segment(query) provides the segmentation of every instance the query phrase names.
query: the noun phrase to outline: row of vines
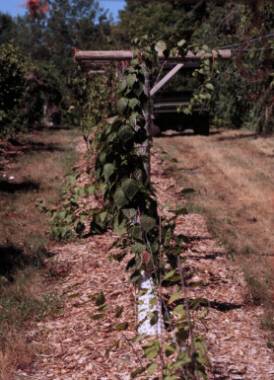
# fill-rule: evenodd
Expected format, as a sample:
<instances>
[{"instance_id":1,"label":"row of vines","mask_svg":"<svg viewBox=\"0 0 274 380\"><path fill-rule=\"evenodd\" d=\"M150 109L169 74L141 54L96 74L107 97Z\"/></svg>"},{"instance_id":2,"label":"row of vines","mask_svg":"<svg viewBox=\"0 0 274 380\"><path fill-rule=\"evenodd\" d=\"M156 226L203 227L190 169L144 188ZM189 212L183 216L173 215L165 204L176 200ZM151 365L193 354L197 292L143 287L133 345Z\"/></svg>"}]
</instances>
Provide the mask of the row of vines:
<instances>
[{"instance_id":1,"label":"row of vines","mask_svg":"<svg viewBox=\"0 0 274 380\"><path fill-rule=\"evenodd\" d=\"M121 236L117 244L121 247L130 248L131 256L126 267L132 281L141 293L149 290L140 289L141 282L152 277L155 288L155 294L152 301L155 306L147 317L150 324L164 323L167 332L150 339L143 344L144 354L147 365L137 369L131 376L136 377L145 373L150 376L160 373L163 380L182 379L206 379L208 362L203 339L194 333L194 324L190 305L184 298L185 275L182 252L185 241L183 236L175 236L176 217L181 214L179 210L170 220L163 219L159 216L157 200L150 176L150 169L152 113L152 100L150 96L151 80L159 69L158 54L160 48L167 55L172 53L168 52L164 43L160 42L156 46L143 48L137 47L134 54L134 59L119 72L109 72L109 78L98 78L79 80L86 93L85 101L82 105L82 127L85 140L89 142L90 149L95 153L96 187L102 192L104 200L104 208L93 213L91 228L92 233L101 233L110 227ZM181 112L191 113L194 105L210 101L214 87L211 80L216 63L212 64L206 57L193 75L200 78L200 85L195 92L189 106ZM175 50L177 54L186 55L186 42L181 40ZM163 287L169 287L173 289L165 301L161 295ZM209 49L204 46L204 57Z\"/></svg>"}]
</instances>

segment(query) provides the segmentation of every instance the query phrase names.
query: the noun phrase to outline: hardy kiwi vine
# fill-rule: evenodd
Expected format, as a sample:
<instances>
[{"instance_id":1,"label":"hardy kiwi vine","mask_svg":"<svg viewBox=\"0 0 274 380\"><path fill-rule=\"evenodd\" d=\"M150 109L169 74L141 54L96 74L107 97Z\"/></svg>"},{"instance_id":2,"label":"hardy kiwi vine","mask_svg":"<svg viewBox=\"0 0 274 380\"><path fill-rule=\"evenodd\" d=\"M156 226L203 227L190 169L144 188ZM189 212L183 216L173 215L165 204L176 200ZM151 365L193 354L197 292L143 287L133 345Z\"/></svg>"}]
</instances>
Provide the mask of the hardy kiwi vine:
<instances>
[{"instance_id":1,"label":"hardy kiwi vine","mask_svg":"<svg viewBox=\"0 0 274 380\"><path fill-rule=\"evenodd\" d=\"M155 46L135 50L134 58L123 71L118 88L117 114L101 121L96 131L96 176L99 183L103 184L104 209L94 213L91 227L93 232L101 232L111 224L116 232L124 235L133 255L127 264L127 269L131 271L131 279L134 283L139 284L143 272L152 277L160 294L162 286L172 285L173 293L168 297L165 308L168 318L166 322L170 337L163 343L160 337L147 341L143 346L146 365L136 369L132 375L132 379L144 373L151 375L161 372L161 379L170 380L183 379L206 379L207 357L202 338L194 334L190 307L184 299L183 290L185 283L181 257L183 238L174 236L176 217L162 221L158 214L156 196L150 180L150 155L151 139L150 135L151 119L150 78L157 64L157 52ZM194 73L206 77L191 101L189 108L184 112L191 113L195 102L209 101L214 88L210 81L212 74L208 58L202 64L199 70ZM181 41L176 49L182 55L186 53L185 43ZM158 315L152 315L150 323L157 323Z\"/></svg>"}]
</instances>

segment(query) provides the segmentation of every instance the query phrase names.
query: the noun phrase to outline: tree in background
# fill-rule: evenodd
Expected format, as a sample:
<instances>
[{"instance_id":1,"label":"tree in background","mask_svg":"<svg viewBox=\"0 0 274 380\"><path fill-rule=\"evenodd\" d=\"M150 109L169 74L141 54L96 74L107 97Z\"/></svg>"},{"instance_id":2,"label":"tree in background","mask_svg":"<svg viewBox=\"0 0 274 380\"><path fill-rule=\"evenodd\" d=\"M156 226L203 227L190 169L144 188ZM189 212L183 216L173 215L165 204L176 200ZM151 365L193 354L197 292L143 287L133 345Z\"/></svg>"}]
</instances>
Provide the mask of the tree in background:
<instances>
[{"instance_id":1,"label":"tree in background","mask_svg":"<svg viewBox=\"0 0 274 380\"><path fill-rule=\"evenodd\" d=\"M75 64L73 60L73 48L90 49L98 49L108 45L108 37L111 32L110 22L106 11L102 10L96 0L54 0L44 1L32 0L27 3L29 12L21 17L13 18L4 14L0 14L0 44L10 42L19 49L26 60L31 64L27 76L26 92L23 98L27 104L22 105L22 111L25 116L21 124L32 126L41 123L42 108L54 109L53 96L62 92L61 101L59 94L55 100L55 106L62 107L65 116L68 109L77 109L70 106L76 105L75 93L70 85L75 74ZM72 117L68 120L79 123L79 117ZM27 113L31 109L36 112ZM36 116L36 122L32 117Z\"/></svg>"},{"instance_id":2,"label":"tree in background","mask_svg":"<svg viewBox=\"0 0 274 380\"><path fill-rule=\"evenodd\" d=\"M175 46L179 40L185 39L191 48L191 44L201 46L205 44L211 48L232 47L234 60L221 64L219 74L215 81L215 94L211 112L218 124L238 128L244 125L260 132L267 132L273 129L273 57L274 19L274 4L272 0L243 0L236 2L232 0L160 0L143 1L135 0L127 0L126 8L121 13L120 31L125 36L121 40L128 41L132 38L147 34L152 41L164 40L169 47ZM273 36L252 41L259 36L269 35Z\"/></svg>"},{"instance_id":3,"label":"tree in background","mask_svg":"<svg viewBox=\"0 0 274 380\"><path fill-rule=\"evenodd\" d=\"M47 6L47 12L31 12L22 17L13 18L4 14L0 14L0 45L9 42L18 47L26 58L33 62L37 68L46 64L53 68L63 90L62 105L65 111L69 109L77 109L76 93L71 85L74 77L78 75L72 57L72 48L87 49L113 49L130 47L132 38L147 36L152 42L164 40L169 48L175 46L179 40L185 39L190 47L194 44L201 46L205 43L210 49L232 46L234 59L230 62L222 63L220 67L220 75L216 79L213 105L211 110L217 123L231 127L240 127L244 125L262 132L273 130L273 59L274 5L272 0L241 0L237 2L231 0L127 0L126 7L121 13L121 21L117 24L113 24L106 11L102 10L96 0L56 0L40 1L35 0L35 5ZM272 34L272 38L256 39L258 37ZM71 118L79 123L79 116Z\"/></svg>"},{"instance_id":4,"label":"tree in background","mask_svg":"<svg viewBox=\"0 0 274 380\"><path fill-rule=\"evenodd\" d=\"M0 47L0 86L1 90L0 95L0 134L4 136L7 132L7 126L15 128L14 120L16 117L16 110L20 103L23 96L25 84L25 76L26 70L25 61L20 51L10 44L2 44Z\"/></svg>"},{"instance_id":5,"label":"tree in background","mask_svg":"<svg viewBox=\"0 0 274 380\"><path fill-rule=\"evenodd\" d=\"M120 27L122 32L124 33L128 40L135 38L141 38L146 35L154 42L160 40L165 40L171 47L175 45L183 38L189 40L195 29L196 24L202 17L204 9L204 1L202 2L188 1L186 2L178 0L152 0L148 2L135 0L127 0L126 6L125 10L121 11L121 20Z\"/></svg>"}]
</instances>

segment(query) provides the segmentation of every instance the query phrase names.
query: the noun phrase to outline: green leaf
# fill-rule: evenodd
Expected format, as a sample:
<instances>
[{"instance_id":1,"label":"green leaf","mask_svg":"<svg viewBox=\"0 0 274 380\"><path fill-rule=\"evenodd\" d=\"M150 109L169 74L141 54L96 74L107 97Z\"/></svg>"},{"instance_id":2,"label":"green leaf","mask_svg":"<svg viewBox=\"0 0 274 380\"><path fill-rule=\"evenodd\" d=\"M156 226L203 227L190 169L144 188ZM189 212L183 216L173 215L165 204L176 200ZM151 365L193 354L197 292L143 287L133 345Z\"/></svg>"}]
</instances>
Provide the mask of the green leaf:
<instances>
[{"instance_id":1,"label":"green leaf","mask_svg":"<svg viewBox=\"0 0 274 380\"><path fill-rule=\"evenodd\" d=\"M135 209L131 208L127 209L123 209L122 212L125 217L130 220L134 218L136 215L137 211Z\"/></svg>"},{"instance_id":2,"label":"green leaf","mask_svg":"<svg viewBox=\"0 0 274 380\"><path fill-rule=\"evenodd\" d=\"M114 174L115 170L115 166L113 165L114 164L108 163L104 165L103 171L103 175L106 182L108 182L111 176Z\"/></svg>"},{"instance_id":3,"label":"green leaf","mask_svg":"<svg viewBox=\"0 0 274 380\"><path fill-rule=\"evenodd\" d=\"M167 49L167 45L165 41L161 40L157 42L155 46L155 49L159 55L164 55L164 53Z\"/></svg>"},{"instance_id":4,"label":"green leaf","mask_svg":"<svg viewBox=\"0 0 274 380\"><path fill-rule=\"evenodd\" d=\"M146 370L148 374L149 375L153 375L157 369L158 367L156 363L153 363L149 365Z\"/></svg>"},{"instance_id":5,"label":"green leaf","mask_svg":"<svg viewBox=\"0 0 274 380\"><path fill-rule=\"evenodd\" d=\"M137 253L137 255L142 253L146 250L146 246L144 244L136 242L132 247L132 252L136 255Z\"/></svg>"},{"instance_id":6,"label":"green leaf","mask_svg":"<svg viewBox=\"0 0 274 380\"><path fill-rule=\"evenodd\" d=\"M141 242L143 242L143 235L141 227L138 225L134 225L131 231L132 237L135 240Z\"/></svg>"},{"instance_id":7,"label":"green leaf","mask_svg":"<svg viewBox=\"0 0 274 380\"><path fill-rule=\"evenodd\" d=\"M100 306L105 304L106 301L105 296L102 290L101 292L96 295L96 297L95 302L96 306Z\"/></svg>"},{"instance_id":8,"label":"green leaf","mask_svg":"<svg viewBox=\"0 0 274 380\"><path fill-rule=\"evenodd\" d=\"M170 51L170 57L177 57L178 55L178 48L172 48Z\"/></svg>"},{"instance_id":9,"label":"green leaf","mask_svg":"<svg viewBox=\"0 0 274 380\"><path fill-rule=\"evenodd\" d=\"M131 139L133 142L134 136L134 132L132 128L132 127L128 126L124 126L119 130L118 135L119 139L121 142L122 143L126 143L130 141Z\"/></svg>"},{"instance_id":10,"label":"green leaf","mask_svg":"<svg viewBox=\"0 0 274 380\"><path fill-rule=\"evenodd\" d=\"M137 106L140 106L140 101L136 98L132 98L134 99L130 99L128 104L129 104L130 109L134 110Z\"/></svg>"},{"instance_id":11,"label":"green leaf","mask_svg":"<svg viewBox=\"0 0 274 380\"><path fill-rule=\"evenodd\" d=\"M138 182L133 179L127 178L129 179L124 180L121 186L124 193L129 200L132 201L132 200L138 192L139 190L139 186Z\"/></svg>"},{"instance_id":12,"label":"green leaf","mask_svg":"<svg viewBox=\"0 0 274 380\"><path fill-rule=\"evenodd\" d=\"M156 226L156 220L150 216L144 215L140 217L141 225L142 230L148 233Z\"/></svg>"},{"instance_id":13,"label":"green leaf","mask_svg":"<svg viewBox=\"0 0 274 380\"><path fill-rule=\"evenodd\" d=\"M176 338L179 344L181 344L187 340L189 336L189 328L184 322L181 326L177 328L176 334Z\"/></svg>"},{"instance_id":14,"label":"green leaf","mask_svg":"<svg viewBox=\"0 0 274 380\"><path fill-rule=\"evenodd\" d=\"M119 220L119 218L115 217L114 221L113 228L114 233L121 236L122 235L126 233L127 231L126 225L126 221L124 220L123 219L120 223Z\"/></svg>"},{"instance_id":15,"label":"green leaf","mask_svg":"<svg viewBox=\"0 0 274 380\"><path fill-rule=\"evenodd\" d=\"M107 155L106 152L102 152L101 154L100 152L99 158L99 162L102 164L104 164L106 160Z\"/></svg>"},{"instance_id":16,"label":"green leaf","mask_svg":"<svg viewBox=\"0 0 274 380\"><path fill-rule=\"evenodd\" d=\"M195 337L194 344L196 351L197 355L197 359L196 359L199 363L200 364L205 367L206 366L208 365L208 361L207 352L203 339L200 337Z\"/></svg>"},{"instance_id":17,"label":"green leaf","mask_svg":"<svg viewBox=\"0 0 274 380\"><path fill-rule=\"evenodd\" d=\"M175 353L176 351L176 346L175 344L171 344L165 343L163 347L163 349L165 353L166 356L168 357Z\"/></svg>"},{"instance_id":18,"label":"green leaf","mask_svg":"<svg viewBox=\"0 0 274 380\"><path fill-rule=\"evenodd\" d=\"M177 44L178 47L181 48L186 45L186 41L187 40L184 39L180 40Z\"/></svg>"},{"instance_id":19,"label":"green leaf","mask_svg":"<svg viewBox=\"0 0 274 380\"><path fill-rule=\"evenodd\" d=\"M176 268L175 270L170 271L167 273L165 275L163 279L163 281L168 281L172 279L177 273L177 272Z\"/></svg>"},{"instance_id":20,"label":"green leaf","mask_svg":"<svg viewBox=\"0 0 274 380\"><path fill-rule=\"evenodd\" d=\"M118 331L123 331L128 329L129 325L129 323L127 322L121 322L123 323L119 323L114 325L114 329Z\"/></svg>"},{"instance_id":21,"label":"green leaf","mask_svg":"<svg viewBox=\"0 0 274 380\"><path fill-rule=\"evenodd\" d=\"M129 74L126 79L127 83L127 86L130 88L132 88L137 81L137 77L136 74Z\"/></svg>"},{"instance_id":22,"label":"green leaf","mask_svg":"<svg viewBox=\"0 0 274 380\"><path fill-rule=\"evenodd\" d=\"M170 210L175 213L176 216L185 215L189 214L188 213L188 211L186 207L183 207L179 208L175 210Z\"/></svg>"},{"instance_id":23,"label":"green leaf","mask_svg":"<svg viewBox=\"0 0 274 380\"><path fill-rule=\"evenodd\" d=\"M120 99L117 104L117 108L119 113L122 114L125 112L128 106L128 99L123 97L121 98Z\"/></svg>"},{"instance_id":24,"label":"green leaf","mask_svg":"<svg viewBox=\"0 0 274 380\"><path fill-rule=\"evenodd\" d=\"M157 357L160 351L160 345L159 341L155 341L149 345L145 346L144 349L144 354L147 359L151 360Z\"/></svg>"},{"instance_id":25,"label":"green leaf","mask_svg":"<svg viewBox=\"0 0 274 380\"><path fill-rule=\"evenodd\" d=\"M131 274L130 279L132 283L136 284L140 281L141 277L141 275L139 271L135 271L135 272Z\"/></svg>"},{"instance_id":26,"label":"green leaf","mask_svg":"<svg viewBox=\"0 0 274 380\"><path fill-rule=\"evenodd\" d=\"M158 319L159 321L158 311L153 311L150 316L150 323L153 327L156 323L157 325Z\"/></svg>"},{"instance_id":27,"label":"green leaf","mask_svg":"<svg viewBox=\"0 0 274 380\"><path fill-rule=\"evenodd\" d=\"M128 201L122 189L120 188L118 188L115 193L113 197L115 205L120 209L127 205L128 203Z\"/></svg>"},{"instance_id":28,"label":"green leaf","mask_svg":"<svg viewBox=\"0 0 274 380\"><path fill-rule=\"evenodd\" d=\"M181 190L181 194L184 195L190 195L195 193L195 189L191 188L184 188Z\"/></svg>"},{"instance_id":29,"label":"green leaf","mask_svg":"<svg viewBox=\"0 0 274 380\"><path fill-rule=\"evenodd\" d=\"M105 314L103 313L98 313L94 314L90 316L92 320L98 320L103 318Z\"/></svg>"},{"instance_id":30,"label":"green leaf","mask_svg":"<svg viewBox=\"0 0 274 380\"><path fill-rule=\"evenodd\" d=\"M205 86L208 90L213 91L214 91L214 87L212 83L207 83Z\"/></svg>"},{"instance_id":31,"label":"green leaf","mask_svg":"<svg viewBox=\"0 0 274 380\"><path fill-rule=\"evenodd\" d=\"M131 372L131 379L133 379L137 377L137 376L142 374L145 370L145 368L141 367L139 368L138 368L135 370Z\"/></svg>"},{"instance_id":32,"label":"green leaf","mask_svg":"<svg viewBox=\"0 0 274 380\"><path fill-rule=\"evenodd\" d=\"M184 306L183 305L180 305L176 306L173 310L173 314L178 317L182 319L185 319L186 315Z\"/></svg>"},{"instance_id":33,"label":"green leaf","mask_svg":"<svg viewBox=\"0 0 274 380\"><path fill-rule=\"evenodd\" d=\"M179 292L173 293L170 297L168 303L169 304L171 304L183 298L182 292L180 290Z\"/></svg>"},{"instance_id":34,"label":"green leaf","mask_svg":"<svg viewBox=\"0 0 274 380\"><path fill-rule=\"evenodd\" d=\"M139 117L139 113L138 112L134 112L130 115L129 120L130 125L135 126L135 124L136 124Z\"/></svg>"},{"instance_id":35,"label":"green leaf","mask_svg":"<svg viewBox=\"0 0 274 380\"><path fill-rule=\"evenodd\" d=\"M120 84L119 86L119 90L120 92L124 92L127 88L127 80L123 79Z\"/></svg>"},{"instance_id":36,"label":"green leaf","mask_svg":"<svg viewBox=\"0 0 274 380\"><path fill-rule=\"evenodd\" d=\"M179 364L179 368L186 365L191 363L191 359L188 353L187 352L183 352L179 355L178 360Z\"/></svg>"},{"instance_id":37,"label":"green leaf","mask_svg":"<svg viewBox=\"0 0 274 380\"><path fill-rule=\"evenodd\" d=\"M107 121L107 123L110 125L107 127L115 125L119 125L120 124L120 120L119 116L115 116L108 118Z\"/></svg>"}]
</instances>

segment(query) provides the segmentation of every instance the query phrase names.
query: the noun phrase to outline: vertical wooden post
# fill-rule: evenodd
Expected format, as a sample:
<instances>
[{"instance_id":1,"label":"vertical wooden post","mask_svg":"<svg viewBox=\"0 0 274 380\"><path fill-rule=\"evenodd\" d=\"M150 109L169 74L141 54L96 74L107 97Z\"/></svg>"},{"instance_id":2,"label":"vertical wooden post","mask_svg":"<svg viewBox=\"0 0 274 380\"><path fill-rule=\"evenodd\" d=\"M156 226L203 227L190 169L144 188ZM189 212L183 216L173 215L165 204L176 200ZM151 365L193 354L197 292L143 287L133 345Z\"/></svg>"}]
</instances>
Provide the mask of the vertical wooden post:
<instances>
[{"instance_id":1,"label":"vertical wooden post","mask_svg":"<svg viewBox=\"0 0 274 380\"><path fill-rule=\"evenodd\" d=\"M145 125L146 132L148 137L146 142L145 153L147 162L146 163L146 168L148 181L150 182L151 173L151 163L150 165L151 157L151 150L152 140L151 136L152 122L152 116L153 112L152 99L150 94L151 90L150 79L150 74L145 64L144 63L145 83L145 93L147 97L147 101L145 106L144 107L144 116L146 124Z\"/></svg>"},{"instance_id":2,"label":"vertical wooden post","mask_svg":"<svg viewBox=\"0 0 274 380\"><path fill-rule=\"evenodd\" d=\"M150 274L144 271L141 273L140 294L138 298L138 319L139 323L138 332L140 335L155 336L160 336L164 330L164 321L163 319L161 302L158 296L153 279ZM150 187L151 175L151 155L152 137L151 132L153 120L153 104L151 94L150 73L144 62L143 67L145 75L145 88L144 90L147 100L143 110L145 121L145 126L147 138L141 148L142 154L145 160L145 168L147 176L148 184ZM156 324L151 324L150 319L150 315L156 311L158 318Z\"/></svg>"}]
</instances>

